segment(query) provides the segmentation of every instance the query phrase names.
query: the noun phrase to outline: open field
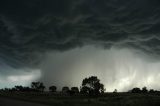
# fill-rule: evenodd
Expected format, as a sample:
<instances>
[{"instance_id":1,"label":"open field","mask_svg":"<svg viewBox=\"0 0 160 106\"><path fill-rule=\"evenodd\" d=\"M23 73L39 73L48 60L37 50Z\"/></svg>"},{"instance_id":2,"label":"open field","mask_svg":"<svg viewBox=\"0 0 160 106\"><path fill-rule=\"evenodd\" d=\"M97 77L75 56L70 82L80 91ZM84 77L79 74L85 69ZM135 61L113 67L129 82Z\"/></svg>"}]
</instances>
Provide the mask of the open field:
<instances>
[{"instance_id":1,"label":"open field","mask_svg":"<svg viewBox=\"0 0 160 106\"><path fill-rule=\"evenodd\" d=\"M98 97L91 97L79 95L71 96L59 94L47 93L31 93L10 92L9 93L3 92L4 93L0 93L1 94L1 98L10 98L8 101L11 99L25 101L29 102L42 104L54 106L160 106L160 94L154 94L150 93L144 94L124 93L105 93L105 94ZM5 99L1 99L1 101L3 104L2 100L4 100ZM8 106L9 105L5 105L3 106ZM23 102L21 103L25 103L27 102ZM2 106L4 105L0 105ZM11 106L10 104L9 106ZM31 104L30 106L32 106ZM34 106L36 106L35 104ZM39 106L38 104L37 106Z\"/></svg>"},{"instance_id":2,"label":"open field","mask_svg":"<svg viewBox=\"0 0 160 106\"><path fill-rule=\"evenodd\" d=\"M0 98L0 106L48 106L46 105L40 104L28 102L27 101L23 101L12 99L1 97Z\"/></svg>"}]
</instances>

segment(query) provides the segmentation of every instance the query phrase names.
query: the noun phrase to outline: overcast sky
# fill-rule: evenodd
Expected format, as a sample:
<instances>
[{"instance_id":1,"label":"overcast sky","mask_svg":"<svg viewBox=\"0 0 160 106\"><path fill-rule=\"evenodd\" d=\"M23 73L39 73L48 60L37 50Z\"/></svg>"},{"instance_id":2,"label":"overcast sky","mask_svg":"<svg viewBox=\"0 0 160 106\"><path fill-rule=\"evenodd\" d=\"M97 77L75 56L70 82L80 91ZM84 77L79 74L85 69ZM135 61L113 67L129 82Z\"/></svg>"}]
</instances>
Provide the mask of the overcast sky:
<instances>
[{"instance_id":1,"label":"overcast sky","mask_svg":"<svg viewBox=\"0 0 160 106\"><path fill-rule=\"evenodd\" d=\"M63 86L80 86L83 78L94 75L98 76L98 77L105 86L107 91L113 91L114 89L118 89L118 91L126 91L134 87L141 87L145 86L159 90L160 90L160 83L159 85L160 77L160 0L24 0L1 0L0 3L0 88L9 87L16 85L21 85L28 86L33 81L42 81L46 86L55 85L60 88Z\"/></svg>"}]
</instances>

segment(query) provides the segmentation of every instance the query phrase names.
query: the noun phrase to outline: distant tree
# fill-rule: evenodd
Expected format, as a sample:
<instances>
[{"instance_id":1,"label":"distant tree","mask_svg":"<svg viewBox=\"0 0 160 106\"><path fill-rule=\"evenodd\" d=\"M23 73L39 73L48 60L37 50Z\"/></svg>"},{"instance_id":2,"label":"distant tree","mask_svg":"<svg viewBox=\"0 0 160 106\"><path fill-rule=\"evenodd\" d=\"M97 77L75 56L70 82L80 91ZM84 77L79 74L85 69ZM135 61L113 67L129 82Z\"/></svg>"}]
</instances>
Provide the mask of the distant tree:
<instances>
[{"instance_id":1,"label":"distant tree","mask_svg":"<svg viewBox=\"0 0 160 106\"><path fill-rule=\"evenodd\" d=\"M29 92L33 90L29 87L23 87L23 92Z\"/></svg>"},{"instance_id":2,"label":"distant tree","mask_svg":"<svg viewBox=\"0 0 160 106\"><path fill-rule=\"evenodd\" d=\"M15 90L18 91L23 91L23 86L19 85L21 86L15 86Z\"/></svg>"},{"instance_id":3,"label":"distant tree","mask_svg":"<svg viewBox=\"0 0 160 106\"><path fill-rule=\"evenodd\" d=\"M155 90L154 89L150 89L149 92L150 93L155 93Z\"/></svg>"},{"instance_id":4,"label":"distant tree","mask_svg":"<svg viewBox=\"0 0 160 106\"><path fill-rule=\"evenodd\" d=\"M32 89L28 87L24 87L20 85L21 86L14 86L16 87L12 88L12 91L16 91L27 92L32 91Z\"/></svg>"},{"instance_id":5,"label":"distant tree","mask_svg":"<svg viewBox=\"0 0 160 106\"><path fill-rule=\"evenodd\" d=\"M56 86L50 86L49 89L50 92L56 92L57 88Z\"/></svg>"},{"instance_id":6,"label":"distant tree","mask_svg":"<svg viewBox=\"0 0 160 106\"><path fill-rule=\"evenodd\" d=\"M4 88L4 91L10 91L10 89L8 88Z\"/></svg>"},{"instance_id":7,"label":"distant tree","mask_svg":"<svg viewBox=\"0 0 160 106\"><path fill-rule=\"evenodd\" d=\"M143 87L142 89L142 93L147 93L148 92L147 87Z\"/></svg>"},{"instance_id":8,"label":"distant tree","mask_svg":"<svg viewBox=\"0 0 160 106\"><path fill-rule=\"evenodd\" d=\"M79 92L79 91L78 87L71 87L70 94L72 95L80 93Z\"/></svg>"},{"instance_id":9,"label":"distant tree","mask_svg":"<svg viewBox=\"0 0 160 106\"><path fill-rule=\"evenodd\" d=\"M45 88L45 87L42 82L32 82L31 84L31 88L35 91L39 91L43 92Z\"/></svg>"},{"instance_id":10,"label":"distant tree","mask_svg":"<svg viewBox=\"0 0 160 106\"><path fill-rule=\"evenodd\" d=\"M13 92L17 91L17 89L15 88L11 88L12 93Z\"/></svg>"},{"instance_id":11,"label":"distant tree","mask_svg":"<svg viewBox=\"0 0 160 106\"><path fill-rule=\"evenodd\" d=\"M104 85L100 83L100 80L96 77L98 76L92 76L88 78L85 78L82 82L81 92L84 93L91 95L98 95L102 93L104 93L105 89L104 90Z\"/></svg>"},{"instance_id":12,"label":"distant tree","mask_svg":"<svg viewBox=\"0 0 160 106\"><path fill-rule=\"evenodd\" d=\"M135 88L134 88L131 90L129 90L133 93L141 93L141 89L137 87Z\"/></svg>"},{"instance_id":13,"label":"distant tree","mask_svg":"<svg viewBox=\"0 0 160 106\"><path fill-rule=\"evenodd\" d=\"M69 93L70 90L69 87L65 86L62 88L62 93Z\"/></svg>"},{"instance_id":14,"label":"distant tree","mask_svg":"<svg viewBox=\"0 0 160 106\"><path fill-rule=\"evenodd\" d=\"M117 93L117 89L116 88L113 92L113 93Z\"/></svg>"},{"instance_id":15,"label":"distant tree","mask_svg":"<svg viewBox=\"0 0 160 106\"><path fill-rule=\"evenodd\" d=\"M39 86L38 90L42 92L44 91L45 87L42 82L41 82Z\"/></svg>"}]
</instances>

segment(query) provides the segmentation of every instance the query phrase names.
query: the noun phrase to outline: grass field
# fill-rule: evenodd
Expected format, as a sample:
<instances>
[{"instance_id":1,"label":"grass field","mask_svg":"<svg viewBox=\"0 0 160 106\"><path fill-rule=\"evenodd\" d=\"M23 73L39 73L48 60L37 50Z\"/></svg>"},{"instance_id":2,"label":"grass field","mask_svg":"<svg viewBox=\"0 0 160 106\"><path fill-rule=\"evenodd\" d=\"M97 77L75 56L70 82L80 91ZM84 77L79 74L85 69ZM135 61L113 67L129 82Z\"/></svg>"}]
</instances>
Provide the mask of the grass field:
<instances>
[{"instance_id":1,"label":"grass field","mask_svg":"<svg viewBox=\"0 0 160 106\"><path fill-rule=\"evenodd\" d=\"M98 97L91 97L79 95L71 96L65 95L58 93L33 93L29 92L25 93L15 92L1 92L0 94L2 97L6 97L15 99L27 101L31 102L35 102L43 104L47 104L53 106L160 106L160 94L154 94L148 93L144 94L126 93L105 93L105 94Z\"/></svg>"}]
</instances>

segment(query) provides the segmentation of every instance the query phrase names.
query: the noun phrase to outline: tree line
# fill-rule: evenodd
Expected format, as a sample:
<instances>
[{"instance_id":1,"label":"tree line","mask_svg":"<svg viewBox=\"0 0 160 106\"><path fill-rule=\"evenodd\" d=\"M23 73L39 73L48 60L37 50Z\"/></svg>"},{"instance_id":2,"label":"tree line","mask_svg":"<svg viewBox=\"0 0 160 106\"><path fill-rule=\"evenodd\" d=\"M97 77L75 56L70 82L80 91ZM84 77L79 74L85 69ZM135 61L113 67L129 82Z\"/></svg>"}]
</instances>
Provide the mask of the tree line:
<instances>
[{"instance_id":1,"label":"tree line","mask_svg":"<svg viewBox=\"0 0 160 106\"><path fill-rule=\"evenodd\" d=\"M83 79L82 84L80 88L80 89L77 87L71 87L71 90L70 88L66 86L62 87L62 88L61 92L65 94L68 94L73 95L81 93L81 94L88 95L99 95L103 93L104 93L105 89L104 90L104 86L97 77L98 76L93 76ZM44 91L46 88L42 82L32 82L30 87L24 87L20 85L18 86L12 87L14 88L9 88L1 89L1 91L5 91L16 92L14 91L23 92L44 92ZM57 92L57 87L54 85L52 85L49 87L49 91L52 92Z\"/></svg>"},{"instance_id":2,"label":"tree line","mask_svg":"<svg viewBox=\"0 0 160 106\"><path fill-rule=\"evenodd\" d=\"M82 80L82 84L80 88L80 89L77 87L72 87L70 88L66 86L62 87L61 93L62 92L64 94L74 95L78 94L89 95L93 96L94 94L95 96L98 95L103 94L105 90L104 87L104 86L97 77L98 76L92 76L87 78L86 78ZM32 82L30 87L24 87L20 85L21 86L16 86L12 88L9 88L1 89L1 91L19 92L44 92L44 91L46 88L42 82ZM137 87L134 88L128 91L130 93L151 93L160 92L152 89L148 90L147 87L144 87L141 89ZM55 92L53 93L57 92L57 87L54 85L50 85L52 86L48 86L50 87L48 88L50 92ZM113 93L117 93L118 92L116 88L113 92Z\"/></svg>"},{"instance_id":3,"label":"tree line","mask_svg":"<svg viewBox=\"0 0 160 106\"><path fill-rule=\"evenodd\" d=\"M136 87L132 89L127 92L134 93L158 93L159 91L152 89L148 90L147 87L143 87L142 89L137 87Z\"/></svg>"}]
</instances>

